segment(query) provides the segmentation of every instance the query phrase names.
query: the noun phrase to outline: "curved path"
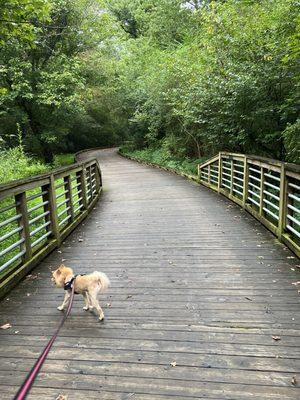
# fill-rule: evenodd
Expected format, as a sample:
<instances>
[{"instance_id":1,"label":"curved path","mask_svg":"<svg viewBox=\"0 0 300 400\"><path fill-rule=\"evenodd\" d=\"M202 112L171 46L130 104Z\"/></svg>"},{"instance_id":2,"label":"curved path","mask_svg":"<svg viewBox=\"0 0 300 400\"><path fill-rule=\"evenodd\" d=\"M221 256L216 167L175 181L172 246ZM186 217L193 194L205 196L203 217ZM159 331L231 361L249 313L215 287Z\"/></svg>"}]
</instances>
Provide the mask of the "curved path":
<instances>
[{"instance_id":1,"label":"curved path","mask_svg":"<svg viewBox=\"0 0 300 400\"><path fill-rule=\"evenodd\" d=\"M105 323L99 323L94 315L83 311L81 298L76 298L71 316L66 322L28 399L56 399L61 393L69 400L95 399L104 400L222 399L241 400L295 400L300 398L300 377L299 296L294 282L299 280L299 261L253 218L225 198L173 174L141 165L118 156L115 150L93 152L99 157L104 179L104 191L101 199L89 217L64 243L59 251L55 251L1 302L0 323L11 322L12 328L0 332L0 387L2 400L11 398L55 328L60 316L56 308L64 295L50 284L50 271L63 261L80 273L95 270L106 271L113 285L101 299L106 317Z\"/></svg>"}]
</instances>

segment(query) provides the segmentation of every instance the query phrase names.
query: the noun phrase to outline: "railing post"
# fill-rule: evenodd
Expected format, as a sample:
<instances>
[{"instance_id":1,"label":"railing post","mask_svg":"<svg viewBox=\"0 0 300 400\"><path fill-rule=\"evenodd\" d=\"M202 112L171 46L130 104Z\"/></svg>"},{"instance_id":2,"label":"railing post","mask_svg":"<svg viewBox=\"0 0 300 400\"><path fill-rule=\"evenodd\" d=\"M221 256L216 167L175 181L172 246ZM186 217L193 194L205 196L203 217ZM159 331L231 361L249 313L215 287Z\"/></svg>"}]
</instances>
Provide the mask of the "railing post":
<instances>
[{"instance_id":1,"label":"railing post","mask_svg":"<svg viewBox=\"0 0 300 400\"><path fill-rule=\"evenodd\" d=\"M64 180L64 186L66 191L67 189L66 197L67 201L65 206L70 207L67 212L68 213L66 214L71 216L70 221L72 222L74 219L73 199L72 196L71 177L70 175L69 175L68 175L63 178ZM70 223L69 221L68 224Z\"/></svg>"},{"instance_id":2,"label":"railing post","mask_svg":"<svg viewBox=\"0 0 300 400\"><path fill-rule=\"evenodd\" d=\"M43 192L45 189L47 192L43 197L43 201L47 200L49 202L44 207L45 212L49 211L49 213L45 218L46 221L50 221L51 222L50 226L47 227L47 231L51 230L52 234L51 236L57 240L57 241L59 245L61 240L60 238L60 234L57 213L56 198L55 181L54 176L52 173L49 178L50 179L49 184L42 187Z\"/></svg>"},{"instance_id":3,"label":"railing post","mask_svg":"<svg viewBox=\"0 0 300 400\"><path fill-rule=\"evenodd\" d=\"M248 196L248 189L249 175L248 160L246 156L244 158L244 174L243 191L243 209L244 207L245 209Z\"/></svg>"},{"instance_id":4,"label":"railing post","mask_svg":"<svg viewBox=\"0 0 300 400\"><path fill-rule=\"evenodd\" d=\"M263 213L264 201L264 169L265 168L261 167L260 172L261 177L260 188L260 202L259 213L262 217Z\"/></svg>"},{"instance_id":5,"label":"railing post","mask_svg":"<svg viewBox=\"0 0 300 400\"><path fill-rule=\"evenodd\" d=\"M80 202L83 206L83 209L87 210L87 197L86 188L86 184L84 176L84 164L82 164L82 169L76 173L77 178L77 182L81 184L80 185L79 187L81 191L81 196L82 198Z\"/></svg>"},{"instance_id":6,"label":"railing post","mask_svg":"<svg viewBox=\"0 0 300 400\"><path fill-rule=\"evenodd\" d=\"M211 184L211 164L209 164L208 167L208 183Z\"/></svg>"},{"instance_id":7,"label":"railing post","mask_svg":"<svg viewBox=\"0 0 300 400\"><path fill-rule=\"evenodd\" d=\"M23 192L15 195L16 206L16 210L17 214L21 214L21 218L18 221L18 225L23 228L20 232L20 239L24 239L24 242L20 246L21 250L26 251L22 257L23 264L24 263L30 260L32 256L31 240L30 235L30 231L28 214L26 197L26 193Z\"/></svg>"},{"instance_id":8,"label":"railing post","mask_svg":"<svg viewBox=\"0 0 300 400\"><path fill-rule=\"evenodd\" d=\"M222 179L222 154L223 153L219 152L218 169L219 170L218 177L218 192L220 192Z\"/></svg>"},{"instance_id":9,"label":"railing post","mask_svg":"<svg viewBox=\"0 0 300 400\"><path fill-rule=\"evenodd\" d=\"M286 171L286 167L284 163L283 162L281 166L280 179L280 192L279 197L280 195L279 206L279 212L278 233L278 237L280 241L281 239L286 227L287 202L287 182Z\"/></svg>"},{"instance_id":10,"label":"railing post","mask_svg":"<svg viewBox=\"0 0 300 400\"><path fill-rule=\"evenodd\" d=\"M102 186L101 177L101 173L100 168L99 168L97 163L95 163L95 171L96 187L96 192L99 193L100 189Z\"/></svg>"},{"instance_id":11,"label":"railing post","mask_svg":"<svg viewBox=\"0 0 300 400\"><path fill-rule=\"evenodd\" d=\"M235 160L231 159L231 170L230 185L230 195L234 195L233 189L234 177L234 161Z\"/></svg>"}]
</instances>

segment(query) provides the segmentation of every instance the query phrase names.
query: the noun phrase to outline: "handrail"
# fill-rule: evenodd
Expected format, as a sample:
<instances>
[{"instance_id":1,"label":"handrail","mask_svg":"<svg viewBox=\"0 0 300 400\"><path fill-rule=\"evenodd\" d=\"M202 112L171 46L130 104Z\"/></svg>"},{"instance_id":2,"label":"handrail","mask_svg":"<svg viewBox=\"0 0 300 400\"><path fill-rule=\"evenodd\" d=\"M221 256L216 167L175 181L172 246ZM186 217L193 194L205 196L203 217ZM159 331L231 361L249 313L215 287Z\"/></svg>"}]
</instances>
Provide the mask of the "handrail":
<instances>
[{"instance_id":1,"label":"handrail","mask_svg":"<svg viewBox=\"0 0 300 400\"><path fill-rule=\"evenodd\" d=\"M219 154L202 164L198 164L198 174L199 182L213 190L224 195L245 209L256 218L284 243L300 258L300 165L287 163L262 157L225 152L220 152Z\"/></svg>"},{"instance_id":2,"label":"handrail","mask_svg":"<svg viewBox=\"0 0 300 400\"><path fill-rule=\"evenodd\" d=\"M39 262L55 248L59 246L64 238L86 217L95 204L102 190L102 183L101 170L97 159L91 157L90 159L67 166L56 169L50 172L0 185L0 298L6 293Z\"/></svg>"}]
</instances>

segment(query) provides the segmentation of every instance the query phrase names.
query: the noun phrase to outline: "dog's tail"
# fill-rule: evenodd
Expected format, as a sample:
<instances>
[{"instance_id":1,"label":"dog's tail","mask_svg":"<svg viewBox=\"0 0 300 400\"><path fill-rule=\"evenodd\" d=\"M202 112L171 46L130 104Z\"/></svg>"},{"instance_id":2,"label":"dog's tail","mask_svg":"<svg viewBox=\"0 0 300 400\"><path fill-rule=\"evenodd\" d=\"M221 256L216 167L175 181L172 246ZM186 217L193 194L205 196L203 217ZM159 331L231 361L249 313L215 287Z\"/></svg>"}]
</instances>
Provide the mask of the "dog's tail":
<instances>
[{"instance_id":1,"label":"dog's tail","mask_svg":"<svg viewBox=\"0 0 300 400\"><path fill-rule=\"evenodd\" d=\"M102 292L106 290L110 284L110 281L106 274L101 272L96 271L91 274L94 276L101 286L101 290Z\"/></svg>"}]
</instances>

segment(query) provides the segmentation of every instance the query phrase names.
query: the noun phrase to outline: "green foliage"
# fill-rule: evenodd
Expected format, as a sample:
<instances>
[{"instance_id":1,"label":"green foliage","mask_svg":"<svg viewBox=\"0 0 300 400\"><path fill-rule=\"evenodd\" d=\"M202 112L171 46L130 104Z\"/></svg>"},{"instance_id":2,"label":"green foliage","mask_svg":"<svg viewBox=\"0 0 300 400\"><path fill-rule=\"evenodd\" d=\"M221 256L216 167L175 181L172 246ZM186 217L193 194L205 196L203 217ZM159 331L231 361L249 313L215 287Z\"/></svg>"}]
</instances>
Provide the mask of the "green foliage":
<instances>
[{"instance_id":1,"label":"green foliage","mask_svg":"<svg viewBox=\"0 0 300 400\"><path fill-rule=\"evenodd\" d=\"M198 164L204 162L206 158L196 159L174 157L165 147L151 148L140 150L132 150L130 145L125 145L120 149L120 153L132 157L137 160L154 164L162 167L166 167L177 172L182 172L191 175L196 176L197 172Z\"/></svg>"},{"instance_id":2,"label":"green foliage","mask_svg":"<svg viewBox=\"0 0 300 400\"><path fill-rule=\"evenodd\" d=\"M20 147L16 147L5 151L0 151L0 183L3 183L22 178L34 175L45 172L50 168L41 162L30 157L24 154Z\"/></svg>"},{"instance_id":3,"label":"green foliage","mask_svg":"<svg viewBox=\"0 0 300 400\"><path fill-rule=\"evenodd\" d=\"M0 45L4 44L7 41L16 39L20 40L26 44L34 44L35 35L38 31L39 27L34 24L34 20L38 20L40 24L47 21L49 17L49 13L51 8L51 4L49 0L36 0L32 1L24 0L0 0Z\"/></svg>"},{"instance_id":4,"label":"green foliage","mask_svg":"<svg viewBox=\"0 0 300 400\"><path fill-rule=\"evenodd\" d=\"M151 1L112 2L113 14L123 28L130 25L123 13L115 12L116 8L123 10L127 7L138 28L138 34L129 36L121 48L117 71L121 88L116 94L123 99L128 119L127 138L134 141L137 148L169 142L174 156L180 155L195 156L210 155L220 150L254 153L282 159L291 159L290 139L286 139L292 127L285 133L286 128L295 123L299 109L299 66L297 58L299 43L299 7L295 0L241 1L228 0L224 2L200 2L188 7L186 2L178 1L157 2ZM293 143L299 141L298 131L294 130ZM292 160L299 162L299 158L293 153Z\"/></svg>"},{"instance_id":5,"label":"green foliage","mask_svg":"<svg viewBox=\"0 0 300 400\"><path fill-rule=\"evenodd\" d=\"M71 164L75 163L75 161L74 154L70 153L67 153L63 154L56 154L54 157L53 168L57 168L61 166L71 165Z\"/></svg>"},{"instance_id":6,"label":"green foliage","mask_svg":"<svg viewBox=\"0 0 300 400\"><path fill-rule=\"evenodd\" d=\"M55 153L72 152L88 147L115 145L127 140L133 142L136 149L160 146L175 158L201 158L223 150L251 153L298 162L300 86L299 47L300 30L299 3L295 0L212 1L154 0L38 0L7 0L0 12L0 61L0 136L9 148L17 145L16 124L19 124L25 149L51 163Z\"/></svg>"},{"instance_id":7,"label":"green foliage","mask_svg":"<svg viewBox=\"0 0 300 400\"><path fill-rule=\"evenodd\" d=\"M54 161L52 165L48 165L44 163L36 158L29 156L25 154L22 147L18 146L19 147L12 148L8 150L0 150L0 184L2 184L14 180L36 175L47 172L51 169L61 167L59 166L69 165L75 162L74 159L74 154L61 154L55 155Z\"/></svg>"}]
</instances>

